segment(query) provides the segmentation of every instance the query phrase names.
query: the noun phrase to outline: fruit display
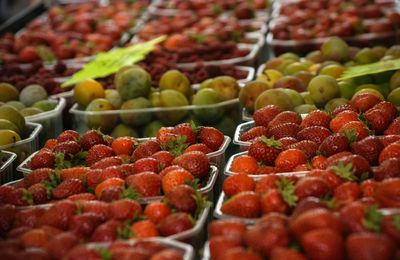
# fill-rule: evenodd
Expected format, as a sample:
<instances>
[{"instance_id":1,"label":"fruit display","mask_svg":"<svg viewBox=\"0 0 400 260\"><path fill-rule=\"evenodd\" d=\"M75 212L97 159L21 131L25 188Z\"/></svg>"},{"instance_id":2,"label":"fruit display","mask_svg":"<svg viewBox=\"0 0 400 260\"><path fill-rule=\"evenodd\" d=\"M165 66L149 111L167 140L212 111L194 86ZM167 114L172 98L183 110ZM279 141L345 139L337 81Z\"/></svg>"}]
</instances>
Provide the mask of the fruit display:
<instances>
[{"instance_id":1,"label":"fruit display","mask_svg":"<svg viewBox=\"0 0 400 260\"><path fill-rule=\"evenodd\" d=\"M74 97L77 104L72 107L70 111L74 116L75 129L83 132L88 129L97 128L106 133L110 133L115 136L120 130L129 131L135 136L153 137L160 127L175 125L181 122L195 121L199 125L210 125L220 129L227 135L232 135L235 127L235 123L238 118L239 106L237 97L239 92L240 86L234 78L227 76L220 76L202 82L198 91L193 89L189 80L184 74L176 70L170 70L161 75L158 89L152 89L152 80L150 74L138 66L129 66L121 69L114 77L114 85L116 90L105 90L101 84L93 80L82 81L74 87Z\"/></svg>"},{"instance_id":2,"label":"fruit display","mask_svg":"<svg viewBox=\"0 0 400 260\"><path fill-rule=\"evenodd\" d=\"M16 34L7 33L1 36L0 60L4 63L28 63L39 60L46 61L62 60L90 56L102 51L106 51L117 45L125 32L134 27L141 14L148 5L150 1L146 0L135 1L130 4L128 2L119 0L112 0L112 5L102 6L97 3L91 2L78 4L62 5L57 5L50 8L48 12L30 22L23 30Z\"/></svg>"},{"instance_id":3,"label":"fruit display","mask_svg":"<svg viewBox=\"0 0 400 260\"><path fill-rule=\"evenodd\" d=\"M16 154L6 151L0 150L0 184L3 184L9 182L13 180L13 176L14 166L13 164L17 156Z\"/></svg>"},{"instance_id":4,"label":"fruit display","mask_svg":"<svg viewBox=\"0 0 400 260\"><path fill-rule=\"evenodd\" d=\"M252 114L255 110L270 104L277 105L286 110L293 110L299 113L307 113L318 108L324 108L328 111L332 111L338 106L367 92L375 94L381 100L387 99L398 106L400 102L398 98L398 78L400 74L395 70L387 71L344 80L340 80L341 75L349 68L359 65L371 64L375 62L395 59L399 57L398 52L399 46L395 45L388 48L383 47L363 48L349 47L342 39L334 37L324 42L320 49L309 53L303 58L293 53L285 53L269 60L261 68L256 81L248 83L240 92L239 97L248 114Z\"/></svg>"},{"instance_id":5,"label":"fruit display","mask_svg":"<svg viewBox=\"0 0 400 260\"><path fill-rule=\"evenodd\" d=\"M294 51L298 53L303 53L317 49L327 37L336 36L345 38L348 43L359 46L390 45L396 42L397 34L396 29L400 21L400 14L396 8L396 1L330 1L317 1L311 5L306 1L287 1L276 4L273 11L273 17L269 23L270 33L268 38L272 48L277 55L289 51Z\"/></svg>"}]
</instances>

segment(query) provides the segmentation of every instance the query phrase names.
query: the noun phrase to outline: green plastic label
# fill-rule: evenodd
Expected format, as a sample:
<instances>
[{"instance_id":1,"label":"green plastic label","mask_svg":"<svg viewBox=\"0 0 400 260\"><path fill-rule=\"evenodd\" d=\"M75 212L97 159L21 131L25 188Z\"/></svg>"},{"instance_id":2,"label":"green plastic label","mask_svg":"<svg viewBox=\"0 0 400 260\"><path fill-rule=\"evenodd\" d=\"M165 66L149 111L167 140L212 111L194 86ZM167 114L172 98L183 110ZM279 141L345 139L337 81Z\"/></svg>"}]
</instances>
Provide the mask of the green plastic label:
<instances>
[{"instance_id":1,"label":"green plastic label","mask_svg":"<svg viewBox=\"0 0 400 260\"><path fill-rule=\"evenodd\" d=\"M338 80L343 80L357 77L372 74L393 70L397 70L400 69L400 59L394 59L396 60L379 61L379 62L363 65L356 66L348 68L344 73Z\"/></svg>"},{"instance_id":2,"label":"green plastic label","mask_svg":"<svg viewBox=\"0 0 400 260\"><path fill-rule=\"evenodd\" d=\"M155 46L166 38L165 36L161 36L157 38L147 42L137 44L124 48L117 48L105 53L99 53L94 60L84 65L82 69L74 74L72 76L68 81L64 82L61 86L63 87L67 87L75 84L82 80L99 78L108 76L116 72L121 68L125 66L134 64L144 59L148 53L154 50Z\"/></svg>"}]
</instances>

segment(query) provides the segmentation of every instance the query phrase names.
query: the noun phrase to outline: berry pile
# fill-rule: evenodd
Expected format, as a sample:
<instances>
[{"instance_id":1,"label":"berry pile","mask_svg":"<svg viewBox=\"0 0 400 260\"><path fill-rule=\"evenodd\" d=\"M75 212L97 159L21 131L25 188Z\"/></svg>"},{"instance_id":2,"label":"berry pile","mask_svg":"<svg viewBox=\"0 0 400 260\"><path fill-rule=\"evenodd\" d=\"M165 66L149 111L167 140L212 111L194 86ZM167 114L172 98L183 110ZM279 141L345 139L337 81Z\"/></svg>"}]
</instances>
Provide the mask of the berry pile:
<instances>
[{"instance_id":1,"label":"berry pile","mask_svg":"<svg viewBox=\"0 0 400 260\"><path fill-rule=\"evenodd\" d=\"M193 228L204 208L210 205L199 192L187 185L179 185L166 194L163 200L142 206L137 201L129 199L119 199L111 202L95 201L88 198L71 199L58 201L48 207L35 206L26 208L17 208L13 205L7 204L0 204L0 215L1 219L0 234L5 240L0 241L0 255L5 259L19 259L18 256L38 256L34 259L64 259L65 255L69 254L69 259L77 259L85 250L80 244L90 242L110 242L119 239L144 238L174 235Z\"/></svg>"}]
</instances>

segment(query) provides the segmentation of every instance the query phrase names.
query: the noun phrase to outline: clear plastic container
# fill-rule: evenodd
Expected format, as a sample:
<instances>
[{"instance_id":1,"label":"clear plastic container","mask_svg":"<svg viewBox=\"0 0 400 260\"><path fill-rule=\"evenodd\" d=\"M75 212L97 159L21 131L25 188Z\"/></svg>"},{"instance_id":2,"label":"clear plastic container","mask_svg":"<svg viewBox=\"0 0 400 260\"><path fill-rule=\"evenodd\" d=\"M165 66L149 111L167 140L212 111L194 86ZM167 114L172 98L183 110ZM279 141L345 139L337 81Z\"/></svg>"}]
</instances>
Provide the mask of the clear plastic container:
<instances>
[{"instance_id":1,"label":"clear plastic container","mask_svg":"<svg viewBox=\"0 0 400 260\"><path fill-rule=\"evenodd\" d=\"M11 144L0 146L0 150L4 150L12 152L16 154L17 158L14 165L18 165L34 152L38 150L39 148L39 135L42 129L42 125L36 123L28 122L26 124L26 128L27 136L26 138ZM16 176L14 176L14 180Z\"/></svg>"},{"instance_id":2,"label":"clear plastic container","mask_svg":"<svg viewBox=\"0 0 400 260\"><path fill-rule=\"evenodd\" d=\"M39 137L40 145L43 146L47 139L56 138L63 130L63 111L66 106L66 100L63 98L56 100L50 99L50 101L57 104L53 110L34 115L25 117L26 122L31 122L41 124L43 127Z\"/></svg>"},{"instance_id":3,"label":"clear plastic container","mask_svg":"<svg viewBox=\"0 0 400 260\"><path fill-rule=\"evenodd\" d=\"M240 136L245 132L254 126L254 121L250 121L238 125L235 132L234 136L233 141L234 144L239 145L241 151L247 151L249 146L250 146L251 142L247 141L242 141L240 140Z\"/></svg>"},{"instance_id":4,"label":"clear plastic container","mask_svg":"<svg viewBox=\"0 0 400 260\"><path fill-rule=\"evenodd\" d=\"M0 184L3 184L12 181L14 176L13 174L14 172L14 167L13 162L16 160L17 156L16 154L8 151L0 151L1 156L4 156L3 163L0 167Z\"/></svg>"}]
</instances>

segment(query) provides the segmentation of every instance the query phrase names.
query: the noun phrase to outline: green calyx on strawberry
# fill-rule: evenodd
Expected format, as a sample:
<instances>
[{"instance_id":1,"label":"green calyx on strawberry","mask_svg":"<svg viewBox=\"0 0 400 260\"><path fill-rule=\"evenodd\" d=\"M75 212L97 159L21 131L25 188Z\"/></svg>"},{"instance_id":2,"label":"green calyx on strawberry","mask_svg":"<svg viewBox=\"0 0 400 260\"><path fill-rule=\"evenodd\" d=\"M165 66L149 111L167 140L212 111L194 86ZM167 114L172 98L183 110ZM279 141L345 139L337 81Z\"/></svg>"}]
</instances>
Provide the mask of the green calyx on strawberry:
<instances>
[{"instance_id":1,"label":"green calyx on strawberry","mask_svg":"<svg viewBox=\"0 0 400 260\"><path fill-rule=\"evenodd\" d=\"M357 180L357 178L354 174L355 170L354 171L352 163L345 165L340 160L337 166L332 166L331 168L336 175L337 175L344 180L348 181L352 181Z\"/></svg>"},{"instance_id":2,"label":"green calyx on strawberry","mask_svg":"<svg viewBox=\"0 0 400 260\"><path fill-rule=\"evenodd\" d=\"M194 214L194 218L197 219L202 211L204 209L212 206L212 202L208 201L200 192L196 191L197 192L193 195L191 196L195 199L197 206L197 208ZM196 220L192 219L193 220L193 224L196 222L194 221Z\"/></svg>"},{"instance_id":3,"label":"green calyx on strawberry","mask_svg":"<svg viewBox=\"0 0 400 260\"><path fill-rule=\"evenodd\" d=\"M340 205L336 200L334 197L330 196L327 196L323 198L323 200L329 209L333 210L337 210L338 209Z\"/></svg>"},{"instance_id":4,"label":"green calyx on strawberry","mask_svg":"<svg viewBox=\"0 0 400 260\"><path fill-rule=\"evenodd\" d=\"M190 181L191 180L187 180L183 183L185 184L195 189L195 190L199 189L200 185L200 180L197 178L194 179Z\"/></svg>"},{"instance_id":5,"label":"green calyx on strawberry","mask_svg":"<svg viewBox=\"0 0 400 260\"><path fill-rule=\"evenodd\" d=\"M22 189L22 200L26 201L29 205L34 205L33 197L31 193L26 189Z\"/></svg>"},{"instance_id":6,"label":"green calyx on strawberry","mask_svg":"<svg viewBox=\"0 0 400 260\"><path fill-rule=\"evenodd\" d=\"M128 220L124 222L123 226L118 228L117 231L118 238L125 240L129 239L133 235L132 231L130 227L131 226L131 222L132 221Z\"/></svg>"},{"instance_id":7,"label":"green calyx on strawberry","mask_svg":"<svg viewBox=\"0 0 400 260\"><path fill-rule=\"evenodd\" d=\"M139 194L131 187L127 187L129 188L126 188L122 191L121 196L122 198L126 198L134 200L138 200L139 198Z\"/></svg>"},{"instance_id":8,"label":"green calyx on strawberry","mask_svg":"<svg viewBox=\"0 0 400 260\"><path fill-rule=\"evenodd\" d=\"M162 146L162 149L165 150L169 151L174 157L177 157L183 154L184 151L188 146L187 142L186 144L187 138L188 137L179 135L177 136L173 136L168 140L167 140L165 145Z\"/></svg>"},{"instance_id":9,"label":"green calyx on strawberry","mask_svg":"<svg viewBox=\"0 0 400 260\"><path fill-rule=\"evenodd\" d=\"M54 61L56 58L54 54L50 49L43 46L39 46L38 48L37 46L37 52L42 61Z\"/></svg>"},{"instance_id":10,"label":"green calyx on strawberry","mask_svg":"<svg viewBox=\"0 0 400 260\"><path fill-rule=\"evenodd\" d=\"M357 137L356 130L354 129L349 129L351 130L347 130L344 132L344 136L348 139L349 143L352 143L357 141Z\"/></svg>"},{"instance_id":11,"label":"green calyx on strawberry","mask_svg":"<svg viewBox=\"0 0 400 260\"><path fill-rule=\"evenodd\" d=\"M94 250L99 253L100 256L102 260L110 260L112 259L112 255L110 251L107 249L103 247L96 247Z\"/></svg>"},{"instance_id":12,"label":"green calyx on strawberry","mask_svg":"<svg viewBox=\"0 0 400 260\"><path fill-rule=\"evenodd\" d=\"M397 230L400 230L400 215L395 215L393 218L393 224Z\"/></svg>"},{"instance_id":13,"label":"green calyx on strawberry","mask_svg":"<svg viewBox=\"0 0 400 260\"><path fill-rule=\"evenodd\" d=\"M377 206L376 204L369 207L366 207L364 210L364 217L362 221L363 226L369 230L375 232L380 232L381 228L381 224L384 216L383 215L382 213L378 211L378 204Z\"/></svg>"},{"instance_id":14,"label":"green calyx on strawberry","mask_svg":"<svg viewBox=\"0 0 400 260\"><path fill-rule=\"evenodd\" d=\"M47 196L49 198L53 197L52 196L52 192L54 188L55 188L61 183L60 170L56 168L55 173L53 174L49 174L49 180L43 182L43 184L46 190Z\"/></svg>"},{"instance_id":15,"label":"green calyx on strawberry","mask_svg":"<svg viewBox=\"0 0 400 260\"><path fill-rule=\"evenodd\" d=\"M56 153L55 156L56 161L55 165L55 169L60 169L58 170L70 168L77 166L85 166L86 164L87 151L81 151L76 154L72 156L70 160L66 160L65 157L66 156L62 153Z\"/></svg>"},{"instance_id":16,"label":"green calyx on strawberry","mask_svg":"<svg viewBox=\"0 0 400 260\"><path fill-rule=\"evenodd\" d=\"M291 207L297 206L296 205L296 204L299 198L295 194L295 187L292 181L284 177L282 177L274 183L276 184L279 194L280 194L285 202Z\"/></svg>"},{"instance_id":17,"label":"green calyx on strawberry","mask_svg":"<svg viewBox=\"0 0 400 260\"><path fill-rule=\"evenodd\" d=\"M274 137L270 138L264 137L266 136L260 136L262 137L258 137L257 140L258 141L265 143L268 147L275 148L280 148L282 147L282 143L279 141L274 139Z\"/></svg>"}]
</instances>

